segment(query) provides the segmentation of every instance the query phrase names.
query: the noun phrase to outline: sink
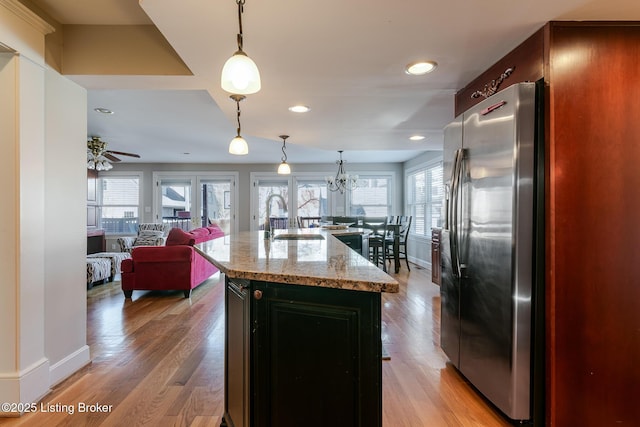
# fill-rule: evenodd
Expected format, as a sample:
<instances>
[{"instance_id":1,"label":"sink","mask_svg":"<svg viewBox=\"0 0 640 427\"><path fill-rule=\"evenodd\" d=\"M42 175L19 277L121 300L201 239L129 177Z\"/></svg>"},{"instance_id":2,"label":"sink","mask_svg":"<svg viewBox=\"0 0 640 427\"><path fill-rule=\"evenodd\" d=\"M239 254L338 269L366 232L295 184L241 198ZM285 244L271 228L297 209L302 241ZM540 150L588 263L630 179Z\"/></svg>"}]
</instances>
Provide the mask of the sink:
<instances>
[{"instance_id":1,"label":"sink","mask_svg":"<svg viewBox=\"0 0 640 427\"><path fill-rule=\"evenodd\" d=\"M283 234L278 234L273 237L274 240L324 240L324 236L319 234L311 233L306 234L290 233L281 233Z\"/></svg>"}]
</instances>

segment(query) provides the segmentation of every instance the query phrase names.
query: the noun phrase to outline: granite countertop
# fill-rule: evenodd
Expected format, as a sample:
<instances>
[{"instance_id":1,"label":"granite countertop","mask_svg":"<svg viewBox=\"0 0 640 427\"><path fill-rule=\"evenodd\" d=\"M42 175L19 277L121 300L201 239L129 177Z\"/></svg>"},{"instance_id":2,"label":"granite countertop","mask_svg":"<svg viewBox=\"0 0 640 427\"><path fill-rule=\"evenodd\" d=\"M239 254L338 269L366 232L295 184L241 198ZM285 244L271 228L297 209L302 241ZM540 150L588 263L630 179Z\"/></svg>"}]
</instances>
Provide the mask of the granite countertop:
<instances>
[{"instance_id":1,"label":"granite countertop","mask_svg":"<svg viewBox=\"0 0 640 427\"><path fill-rule=\"evenodd\" d=\"M289 284L324 287L373 292L398 292L398 282L332 235L349 235L367 233L362 229L328 230L317 228L315 229L300 229L274 230L275 238L265 240L263 231L242 232L194 245L195 249L229 277ZM321 235L322 239L281 240L277 239L277 234L286 234Z\"/></svg>"}]
</instances>

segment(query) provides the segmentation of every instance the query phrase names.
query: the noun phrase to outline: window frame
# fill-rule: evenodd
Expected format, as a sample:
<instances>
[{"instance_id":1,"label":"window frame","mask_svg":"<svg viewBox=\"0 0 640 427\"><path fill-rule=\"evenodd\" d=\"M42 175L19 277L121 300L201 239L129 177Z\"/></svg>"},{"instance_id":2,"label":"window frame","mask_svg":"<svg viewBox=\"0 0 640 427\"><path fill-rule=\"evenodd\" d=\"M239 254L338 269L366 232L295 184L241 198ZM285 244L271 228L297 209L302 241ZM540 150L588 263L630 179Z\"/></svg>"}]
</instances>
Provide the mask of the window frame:
<instances>
[{"instance_id":1,"label":"window frame","mask_svg":"<svg viewBox=\"0 0 640 427\"><path fill-rule=\"evenodd\" d=\"M432 191L433 184L429 182L429 172L435 168L440 167L443 171L443 158L438 158L405 170L405 211L413 217L413 225L409 233L410 236L418 239L431 240L432 228L437 227L432 225L432 217L430 214L433 204L434 199ZM411 181L414 176L423 172L425 173L425 188L429 189L425 195L424 207L425 217L425 226L422 234L417 233L417 219L414 207L423 203L415 203L416 196L412 192L414 188ZM444 189L439 203L444 203ZM441 181L444 183L444 176Z\"/></svg>"},{"instance_id":2,"label":"window frame","mask_svg":"<svg viewBox=\"0 0 640 427\"><path fill-rule=\"evenodd\" d=\"M199 193L203 181L214 180L229 181L231 184L230 198L229 200L231 208L230 216L231 220L230 233L237 233L239 228L238 212L238 207L239 197L238 193L239 171L213 171L195 170L193 171L153 171L151 180L152 184L152 190L151 194L152 202L152 222L162 222L162 199L160 186L160 182L164 180L179 180L190 181L191 189L191 210L194 212L201 212L203 207L201 205L202 201ZM201 221L198 220L195 227L201 227Z\"/></svg>"},{"instance_id":3,"label":"window frame","mask_svg":"<svg viewBox=\"0 0 640 427\"><path fill-rule=\"evenodd\" d=\"M136 207L138 211L138 225L143 222L143 194L143 171L101 171L98 175L97 179L98 181L96 198L97 216L97 223L100 229L104 229L102 225L103 211L103 207ZM103 179L131 179L133 178L138 180L138 205L105 205L103 202ZM105 230L105 236L120 236L131 235L131 232L123 232L121 233Z\"/></svg>"},{"instance_id":4,"label":"window frame","mask_svg":"<svg viewBox=\"0 0 640 427\"><path fill-rule=\"evenodd\" d=\"M258 192L259 181L287 182L288 188L288 198L287 202L290 227L297 227L297 223L296 218L298 215L297 207L295 207L297 200L297 187L299 182L304 181L314 181L326 183L325 173L319 172L308 172L293 172L289 175L281 175L274 172L250 172L250 179L251 184L250 193L250 230L259 230L261 225L260 218L260 211L261 207L258 202L259 197ZM331 192L327 190L327 204L326 209L328 213L332 212L335 201Z\"/></svg>"},{"instance_id":5,"label":"window frame","mask_svg":"<svg viewBox=\"0 0 640 427\"><path fill-rule=\"evenodd\" d=\"M364 215L367 216L388 216L393 215L395 203L396 201L394 197L395 191L395 173L388 171L378 171L370 172L367 171L363 172L358 172L358 180L363 179L387 179L388 184L387 199L387 215ZM357 191L357 187L355 190L345 192L345 216L361 216L351 214L353 203L353 191ZM366 205L370 207L375 205Z\"/></svg>"}]
</instances>

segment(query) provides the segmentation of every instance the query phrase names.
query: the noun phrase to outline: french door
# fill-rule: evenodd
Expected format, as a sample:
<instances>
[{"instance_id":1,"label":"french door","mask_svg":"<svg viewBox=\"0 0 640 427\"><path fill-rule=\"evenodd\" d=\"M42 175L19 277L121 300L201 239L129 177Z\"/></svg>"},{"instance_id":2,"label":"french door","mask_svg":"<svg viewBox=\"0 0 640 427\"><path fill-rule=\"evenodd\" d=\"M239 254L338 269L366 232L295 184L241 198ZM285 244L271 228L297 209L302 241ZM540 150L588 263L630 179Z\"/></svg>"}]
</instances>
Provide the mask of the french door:
<instances>
[{"instance_id":1,"label":"french door","mask_svg":"<svg viewBox=\"0 0 640 427\"><path fill-rule=\"evenodd\" d=\"M252 184L251 207L251 230L263 230L268 212L270 227L274 229L305 227L318 225L320 217L328 214L329 210L326 183L323 177L316 174L296 174L285 176L275 174L251 173Z\"/></svg>"},{"instance_id":2,"label":"french door","mask_svg":"<svg viewBox=\"0 0 640 427\"><path fill-rule=\"evenodd\" d=\"M216 223L227 234L237 231L236 214L237 187L236 189L237 173L198 172L194 173L170 172L153 172L153 181L155 186L153 206L154 206L153 215L155 222L169 223L172 227L187 230Z\"/></svg>"},{"instance_id":3,"label":"french door","mask_svg":"<svg viewBox=\"0 0 640 427\"><path fill-rule=\"evenodd\" d=\"M235 226L234 221L235 215L232 215L232 200L235 199L234 192L234 181L227 178L199 177L198 184L200 201L199 206L200 217L203 219L203 223L217 225L228 235Z\"/></svg>"}]
</instances>

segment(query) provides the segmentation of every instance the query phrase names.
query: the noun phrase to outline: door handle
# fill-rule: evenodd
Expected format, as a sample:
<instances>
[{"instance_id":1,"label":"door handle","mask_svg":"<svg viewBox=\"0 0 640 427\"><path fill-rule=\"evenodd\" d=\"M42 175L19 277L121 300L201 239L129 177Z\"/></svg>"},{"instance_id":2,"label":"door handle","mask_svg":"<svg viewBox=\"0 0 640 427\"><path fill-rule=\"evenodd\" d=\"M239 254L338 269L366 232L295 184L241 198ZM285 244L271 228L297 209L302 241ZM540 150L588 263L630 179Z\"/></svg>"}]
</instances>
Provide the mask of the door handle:
<instances>
[{"instance_id":1,"label":"door handle","mask_svg":"<svg viewBox=\"0 0 640 427\"><path fill-rule=\"evenodd\" d=\"M255 290L253 294L255 299L257 300L261 300L263 296L263 292L260 290Z\"/></svg>"},{"instance_id":2,"label":"door handle","mask_svg":"<svg viewBox=\"0 0 640 427\"><path fill-rule=\"evenodd\" d=\"M460 276L459 243L459 225L458 221L459 213L460 182L461 178L462 168L464 153L462 148L456 150L452 174L452 183L450 196L451 200L450 219L450 243L449 241L450 248L452 268L454 275Z\"/></svg>"}]
</instances>

